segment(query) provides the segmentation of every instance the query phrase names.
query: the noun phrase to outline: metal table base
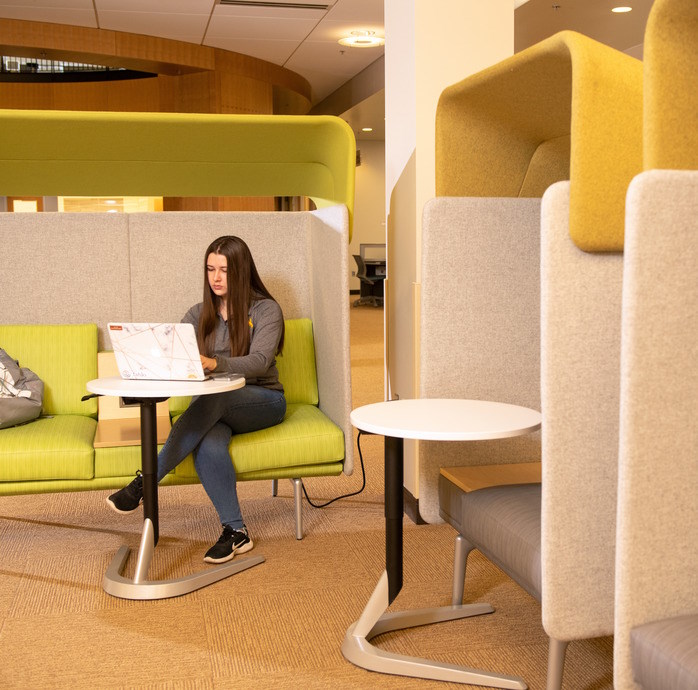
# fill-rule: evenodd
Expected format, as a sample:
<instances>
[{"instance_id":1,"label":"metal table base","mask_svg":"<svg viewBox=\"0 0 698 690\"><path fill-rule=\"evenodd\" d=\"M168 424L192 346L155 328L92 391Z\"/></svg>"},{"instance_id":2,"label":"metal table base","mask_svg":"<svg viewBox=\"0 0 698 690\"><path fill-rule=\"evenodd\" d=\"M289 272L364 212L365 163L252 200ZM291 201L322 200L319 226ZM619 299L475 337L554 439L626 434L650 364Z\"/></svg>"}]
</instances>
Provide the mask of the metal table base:
<instances>
[{"instance_id":1,"label":"metal table base","mask_svg":"<svg viewBox=\"0 0 698 690\"><path fill-rule=\"evenodd\" d=\"M139 600L150 600L173 597L183 595L265 562L262 555L233 560L181 578L148 582L147 577L149 568L159 536L158 521L156 403L160 400L155 398L134 398L140 404L141 422L141 454L143 485L143 502L144 522L133 581L123 577L122 573L130 552L129 546L121 546L103 577L103 590L109 594L121 598Z\"/></svg>"},{"instance_id":2,"label":"metal table base","mask_svg":"<svg viewBox=\"0 0 698 690\"><path fill-rule=\"evenodd\" d=\"M527 685L521 678L420 658L401 655L383 650L369 642L372 638L387 632L485 614L494 612L493 606L486 604L455 605L398 612L384 613L388 606L388 575L385 570L360 618L348 628L341 650L343 656L352 663L367 670L389 674L517 690L526 690Z\"/></svg>"},{"instance_id":3,"label":"metal table base","mask_svg":"<svg viewBox=\"0 0 698 690\"><path fill-rule=\"evenodd\" d=\"M145 519L133 580L124 577L122 573L130 552L129 546L121 546L109 566L103 578L103 589L110 595L121 598L137 600L152 600L180 596L196 590L264 562L265 558L262 555L233 560L181 578L164 580L147 580L147 575L155 546L153 525L150 519Z\"/></svg>"}]
</instances>

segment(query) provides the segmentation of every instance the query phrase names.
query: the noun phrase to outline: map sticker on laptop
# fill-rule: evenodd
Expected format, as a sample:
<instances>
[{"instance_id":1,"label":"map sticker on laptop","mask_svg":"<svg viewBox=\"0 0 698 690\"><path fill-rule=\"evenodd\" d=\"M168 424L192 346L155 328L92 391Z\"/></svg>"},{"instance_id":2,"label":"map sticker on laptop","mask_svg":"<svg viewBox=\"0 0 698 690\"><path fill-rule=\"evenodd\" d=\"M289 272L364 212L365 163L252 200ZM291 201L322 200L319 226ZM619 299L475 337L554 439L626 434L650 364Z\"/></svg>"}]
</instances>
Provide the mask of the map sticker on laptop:
<instances>
[{"instance_id":1,"label":"map sticker on laptop","mask_svg":"<svg viewBox=\"0 0 698 690\"><path fill-rule=\"evenodd\" d=\"M188 323L121 323L108 323L108 331L121 377L125 379L172 380L203 380L207 378L202 368L194 327Z\"/></svg>"}]
</instances>

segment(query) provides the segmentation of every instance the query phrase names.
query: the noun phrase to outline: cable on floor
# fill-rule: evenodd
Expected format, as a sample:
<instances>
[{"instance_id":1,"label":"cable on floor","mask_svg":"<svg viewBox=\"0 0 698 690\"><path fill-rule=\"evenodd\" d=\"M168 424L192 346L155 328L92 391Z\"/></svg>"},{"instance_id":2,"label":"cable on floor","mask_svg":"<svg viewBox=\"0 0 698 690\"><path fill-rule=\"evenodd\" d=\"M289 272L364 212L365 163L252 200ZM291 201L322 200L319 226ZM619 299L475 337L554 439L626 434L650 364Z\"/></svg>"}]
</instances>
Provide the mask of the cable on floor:
<instances>
[{"instance_id":1,"label":"cable on floor","mask_svg":"<svg viewBox=\"0 0 698 690\"><path fill-rule=\"evenodd\" d=\"M360 494L364 489L366 485L366 476L363 458L360 443L360 439L363 433L360 429L357 438L357 443L362 473L362 485L360 489L354 492L335 497L322 504L315 504L309 497L302 479L301 483L306 499L310 505L316 508L323 508L338 500L354 496Z\"/></svg>"}]
</instances>

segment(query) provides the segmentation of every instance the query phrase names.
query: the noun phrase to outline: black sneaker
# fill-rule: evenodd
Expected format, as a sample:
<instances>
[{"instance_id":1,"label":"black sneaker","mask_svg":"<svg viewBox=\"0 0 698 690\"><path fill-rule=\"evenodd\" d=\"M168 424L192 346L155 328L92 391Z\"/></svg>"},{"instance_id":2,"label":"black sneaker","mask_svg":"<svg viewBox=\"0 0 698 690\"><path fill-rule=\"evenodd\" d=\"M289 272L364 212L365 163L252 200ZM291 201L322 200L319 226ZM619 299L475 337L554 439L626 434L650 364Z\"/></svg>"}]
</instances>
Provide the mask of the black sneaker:
<instances>
[{"instance_id":1,"label":"black sneaker","mask_svg":"<svg viewBox=\"0 0 698 690\"><path fill-rule=\"evenodd\" d=\"M137 509L143 499L143 482L140 469L136 471L136 477L132 482L122 489L114 493L107 498L108 505L114 510L119 513L129 513Z\"/></svg>"},{"instance_id":2,"label":"black sneaker","mask_svg":"<svg viewBox=\"0 0 698 690\"><path fill-rule=\"evenodd\" d=\"M250 551L254 545L248 533L246 526L239 530L234 529L226 525L218 541L205 554L204 561L210 563L222 563L232 559L238 553L244 553Z\"/></svg>"}]
</instances>

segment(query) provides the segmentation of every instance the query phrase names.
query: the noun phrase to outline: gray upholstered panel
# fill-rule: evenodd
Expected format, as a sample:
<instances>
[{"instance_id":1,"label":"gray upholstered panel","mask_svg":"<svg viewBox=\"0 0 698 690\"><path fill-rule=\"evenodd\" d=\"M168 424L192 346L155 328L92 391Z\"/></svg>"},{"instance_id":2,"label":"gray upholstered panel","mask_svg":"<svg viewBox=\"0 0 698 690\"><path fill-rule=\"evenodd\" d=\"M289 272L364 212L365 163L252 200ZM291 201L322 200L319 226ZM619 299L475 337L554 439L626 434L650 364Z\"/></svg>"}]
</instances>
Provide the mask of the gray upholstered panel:
<instances>
[{"instance_id":1,"label":"gray upholstered panel","mask_svg":"<svg viewBox=\"0 0 698 690\"><path fill-rule=\"evenodd\" d=\"M463 493L461 499L461 521L464 528L462 534L466 540L475 546L534 597L541 600L541 484L522 484L491 487Z\"/></svg>"},{"instance_id":2,"label":"gray upholstered panel","mask_svg":"<svg viewBox=\"0 0 698 690\"><path fill-rule=\"evenodd\" d=\"M619 471L614 676L618 690L635 689L630 666L630 629L648 622L684 614L698 614L698 359L698 171L653 170L638 175L629 186L626 207L626 222Z\"/></svg>"},{"instance_id":3,"label":"gray upholstered panel","mask_svg":"<svg viewBox=\"0 0 698 690\"><path fill-rule=\"evenodd\" d=\"M348 264L349 250L348 227L348 213L345 206L334 206L310 213L309 234L310 276L312 281L311 302L318 380L319 408L344 431L345 443L344 473L351 474L353 470L353 453L354 435L349 415L351 411L351 379L349 313L349 277Z\"/></svg>"},{"instance_id":4,"label":"gray upholstered panel","mask_svg":"<svg viewBox=\"0 0 698 690\"><path fill-rule=\"evenodd\" d=\"M209 243L221 235L238 235L249 245L262 280L281 306L286 318L310 316L310 271L308 251L308 213L260 213L238 212L184 213L169 212L134 214L130 215L130 254L132 281L133 321L179 321L188 308L202 299L204 280L204 253Z\"/></svg>"},{"instance_id":5,"label":"gray upholstered panel","mask_svg":"<svg viewBox=\"0 0 698 690\"><path fill-rule=\"evenodd\" d=\"M544 627L549 637L564 640L593 637L613 633L615 532L617 472L622 260L621 254L593 254L580 251L569 237L569 182L559 182L548 188L543 197L541 216L541 340L542 450L542 614Z\"/></svg>"},{"instance_id":6,"label":"gray upholstered panel","mask_svg":"<svg viewBox=\"0 0 698 690\"><path fill-rule=\"evenodd\" d=\"M645 624L631 630L630 636L633 678L644 690L695 690L698 686L698 615L672 618Z\"/></svg>"},{"instance_id":7,"label":"gray upholstered panel","mask_svg":"<svg viewBox=\"0 0 698 690\"><path fill-rule=\"evenodd\" d=\"M130 319L129 278L127 216L119 214L55 213L0 213L0 233L4 250L4 258L0 276L1 309L0 318L1 323L96 323L99 327L99 346L104 347L107 322L114 317Z\"/></svg>"},{"instance_id":8,"label":"gray upholstered panel","mask_svg":"<svg viewBox=\"0 0 698 690\"><path fill-rule=\"evenodd\" d=\"M436 198L425 204L422 232L421 312L420 331L420 396L483 399L519 404L540 410L539 234L540 199L456 198ZM419 501L420 513L427 522L440 522L438 502L439 467L495 463L537 461L540 457L540 433L512 439L466 443L420 442L420 466Z\"/></svg>"}]
</instances>

